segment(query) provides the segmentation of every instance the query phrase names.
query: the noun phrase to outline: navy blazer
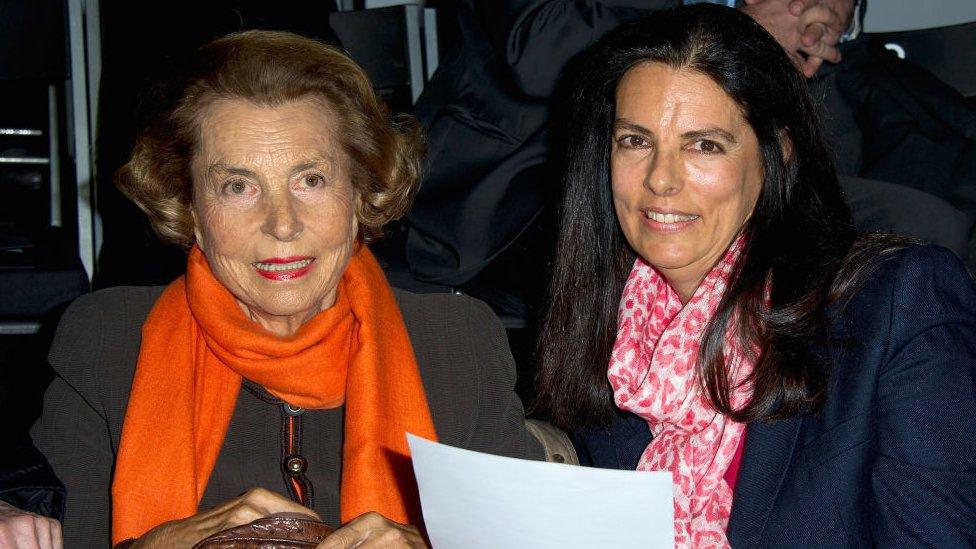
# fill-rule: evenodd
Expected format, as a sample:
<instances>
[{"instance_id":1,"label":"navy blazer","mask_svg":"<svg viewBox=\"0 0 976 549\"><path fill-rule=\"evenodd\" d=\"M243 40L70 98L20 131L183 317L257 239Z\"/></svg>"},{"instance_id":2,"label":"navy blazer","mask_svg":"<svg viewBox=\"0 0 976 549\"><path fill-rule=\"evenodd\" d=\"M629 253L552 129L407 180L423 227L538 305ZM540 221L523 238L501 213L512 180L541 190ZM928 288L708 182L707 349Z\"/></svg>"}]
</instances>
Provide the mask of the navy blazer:
<instances>
[{"instance_id":1,"label":"navy blazer","mask_svg":"<svg viewBox=\"0 0 976 549\"><path fill-rule=\"evenodd\" d=\"M792 548L801 547L976 547L976 286L957 257L942 248L921 246L909 248L880 264L843 311L833 314L833 336L842 342L828 347L832 367L825 406L816 414L771 423L757 422L749 424L727 533L732 547ZM573 437L582 462L596 467L634 469L651 436L646 423L635 416L621 413L608 428L576 433Z\"/></svg>"}]
</instances>

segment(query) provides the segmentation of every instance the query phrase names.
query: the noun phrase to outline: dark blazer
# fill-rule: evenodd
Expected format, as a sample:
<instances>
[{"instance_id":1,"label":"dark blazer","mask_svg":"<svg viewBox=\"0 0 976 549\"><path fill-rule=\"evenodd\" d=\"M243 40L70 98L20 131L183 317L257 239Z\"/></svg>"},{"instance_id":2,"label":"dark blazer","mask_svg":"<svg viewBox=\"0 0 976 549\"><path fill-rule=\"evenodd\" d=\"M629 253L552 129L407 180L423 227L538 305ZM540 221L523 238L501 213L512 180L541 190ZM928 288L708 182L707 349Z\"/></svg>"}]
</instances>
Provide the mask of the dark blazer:
<instances>
[{"instance_id":1,"label":"dark blazer","mask_svg":"<svg viewBox=\"0 0 976 549\"><path fill-rule=\"evenodd\" d=\"M100 547L109 545L110 483L127 402L141 341L141 327L163 288L121 287L94 292L75 301L63 316L48 359L58 375L46 393L43 413L31 432L35 442L67 489L63 529L66 547ZM543 458L543 448L526 430L522 405L514 392L515 368L500 322L486 305L468 297L450 294L413 294L394 290L412 343L439 440L453 446L521 458ZM286 495L280 467L281 451L279 444L280 411L242 389L220 454L201 503L201 510L237 496L250 487L261 486ZM339 475L341 469L342 407L334 410L308 410L304 416L303 452L309 459L308 477L315 482L315 508L326 521L337 524Z\"/></svg>"},{"instance_id":2,"label":"dark blazer","mask_svg":"<svg viewBox=\"0 0 976 549\"><path fill-rule=\"evenodd\" d=\"M732 547L792 548L801 547L976 547L976 289L971 278L956 257L940 247L912 247L881 264L844 310L833 314L833 335L838 342L826 349L833 365L824 409L815 414L772 423L756 422L749 425L727 533ZM632 415L620 415L609 428L575 434L574 440L583 462L600 467L634 469L651 436L645 422Z\"/></svg>"}]
</instances>

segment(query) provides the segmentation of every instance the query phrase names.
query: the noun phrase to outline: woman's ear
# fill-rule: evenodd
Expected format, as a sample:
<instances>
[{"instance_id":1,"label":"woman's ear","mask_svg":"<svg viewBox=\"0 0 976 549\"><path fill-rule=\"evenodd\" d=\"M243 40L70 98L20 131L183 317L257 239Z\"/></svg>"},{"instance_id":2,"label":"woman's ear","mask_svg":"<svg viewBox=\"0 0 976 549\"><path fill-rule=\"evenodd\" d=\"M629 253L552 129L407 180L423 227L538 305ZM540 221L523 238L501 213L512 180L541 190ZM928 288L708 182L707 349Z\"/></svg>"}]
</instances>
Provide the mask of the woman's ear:
<instances>
[{"instance_id":1,"label":"woman's ear","mask_svg":"<svg viewBox=\"0 0 976 549\"><path fill-rule=\"evenodd\" d=\"M358 189L354 189L353 206L352 210L353 212L352 229L353 241L361 244L365 242L365 238L362 229L361 217L363 202L363 198L362 194Z\"/></svg>"},{"instance_id":2,"label":"woman's ear","mask_svg":"<svg viewBox=\"0 0 976 549\"><path fill-rule=\"evenodd\" d=\"M192 224L194 240L197 245L202 245L203 241L201 230L201 224L197 215L195 204L192 199L188 207L190 218Z\"/></svg>"}]
</instances>

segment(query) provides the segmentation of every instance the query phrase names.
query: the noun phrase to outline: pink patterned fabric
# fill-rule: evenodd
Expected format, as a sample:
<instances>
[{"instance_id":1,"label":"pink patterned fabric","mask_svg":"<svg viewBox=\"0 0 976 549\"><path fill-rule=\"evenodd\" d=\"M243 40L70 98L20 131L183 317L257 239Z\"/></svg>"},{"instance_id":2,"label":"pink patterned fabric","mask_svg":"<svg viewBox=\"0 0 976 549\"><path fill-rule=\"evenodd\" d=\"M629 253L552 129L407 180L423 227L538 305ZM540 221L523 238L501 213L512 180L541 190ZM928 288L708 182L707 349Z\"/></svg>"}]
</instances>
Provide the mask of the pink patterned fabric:
<instances>
[{"instance_id":1,"label":"pink patterned fabric","mask_svg":"<svg viewBox=\"0 0 976 549\"><path fill-rule=\"evenodd\" d=\"M732 502L732 492L723 476L732 461L746 426L730 420L713 409L700 386L696 373L696 361L704 329L715 312L727 286L730 273L744 241L740 235L717 265L705 278L687 303L682 305L676 292L654 268L638 258L626 282L618 313L618 330L607 373L617 406L647 420L654 437L640 459L637 470L672 471L674 480L675 547L722 548L729 546L726 533ZM723 354L738 387L754 366L742 352L731 328L735 323L731 322ZM740 408L751 397L751 387L741 386L733 392L731 403Z\"/></svg>"}]
</instances>

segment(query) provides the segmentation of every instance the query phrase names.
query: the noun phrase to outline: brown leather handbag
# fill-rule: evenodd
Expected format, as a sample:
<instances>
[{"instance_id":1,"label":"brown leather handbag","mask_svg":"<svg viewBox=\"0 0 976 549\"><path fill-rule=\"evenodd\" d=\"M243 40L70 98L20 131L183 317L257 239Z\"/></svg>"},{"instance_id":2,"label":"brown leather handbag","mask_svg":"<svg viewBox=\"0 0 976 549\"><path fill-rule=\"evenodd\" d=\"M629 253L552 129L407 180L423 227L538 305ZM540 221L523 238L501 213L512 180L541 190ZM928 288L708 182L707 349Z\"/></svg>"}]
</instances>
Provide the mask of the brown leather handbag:
<instances>
[{"instance_id":1,"label":"brown leather handbag","mask_svg":"<svg viewBox=\"0 0 976 549\"><path fill-rule=\"evenodd\" d=\"M196 544L193 549L303 549L315 547L333 533L334 529L322 522L314 519L307 515L294 513L279 513L239 526L227 529L207 537Z\"/></svg>"}]
</instances>

